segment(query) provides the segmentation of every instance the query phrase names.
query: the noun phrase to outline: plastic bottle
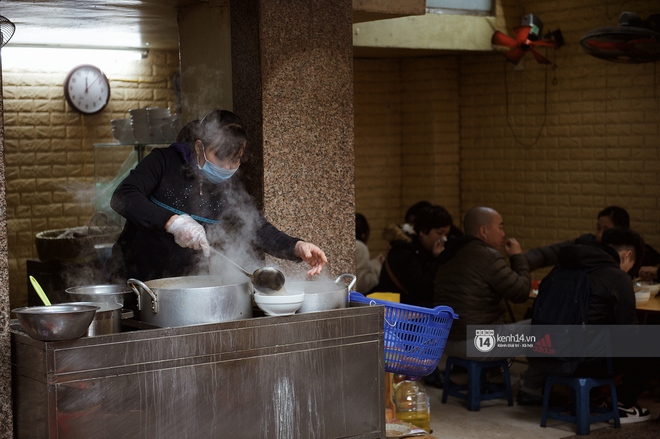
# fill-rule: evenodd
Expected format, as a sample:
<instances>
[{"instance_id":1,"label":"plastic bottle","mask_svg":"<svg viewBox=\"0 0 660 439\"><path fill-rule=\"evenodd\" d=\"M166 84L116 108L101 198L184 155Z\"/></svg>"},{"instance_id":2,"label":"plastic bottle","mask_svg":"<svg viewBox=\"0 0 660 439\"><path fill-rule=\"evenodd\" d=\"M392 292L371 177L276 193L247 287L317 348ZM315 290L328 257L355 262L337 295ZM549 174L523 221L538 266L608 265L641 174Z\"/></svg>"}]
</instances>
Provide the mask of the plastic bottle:
<instances>
[{"instance_id":1,"label":"plastic bottle","mask_svg":"<svg viewBox=\"0 0 660 439\"><path fill-rule=\"evenodd\" d=\"M430 402L429 397L421 381L421 377L406 376L405 380L396 385L394 389L394 398L397 419L407 422L425 430L430 433Z\"/></svg>"}]
</instances>

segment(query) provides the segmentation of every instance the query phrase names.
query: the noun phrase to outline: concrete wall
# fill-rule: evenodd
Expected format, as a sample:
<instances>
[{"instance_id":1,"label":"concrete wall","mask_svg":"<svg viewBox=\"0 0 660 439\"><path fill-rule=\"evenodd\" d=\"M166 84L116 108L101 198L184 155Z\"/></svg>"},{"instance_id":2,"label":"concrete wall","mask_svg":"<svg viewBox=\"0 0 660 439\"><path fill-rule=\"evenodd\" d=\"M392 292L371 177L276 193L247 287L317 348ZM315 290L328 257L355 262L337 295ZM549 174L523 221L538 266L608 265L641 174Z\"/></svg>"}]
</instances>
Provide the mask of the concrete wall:
<instances>
[{"instance_id":1,"label":"concrete wall","mask_svg":"<svg viewBox=\"0 0 660 439\"><path fill-rule=\"evenodd\" d=\"M128 109L150 107L176 108L172 77L178 71L178 51L151 51L147 59L99 66L109 78L111 86L111 99L105 110L98 115L82 116L70 109L63 95L63 82L71 66L52 64L46 69L42 65L38 68L21 67L5 62L3 68L6 173L7 179L7 220L8 224L10 304L12 308L27 305L26 259L36 259L35 235L40 231L86 225L95 211L89 200L94 194L95 172L94 143L113 142L110 120L129 117Z\"/></svg>"}]
</instances>

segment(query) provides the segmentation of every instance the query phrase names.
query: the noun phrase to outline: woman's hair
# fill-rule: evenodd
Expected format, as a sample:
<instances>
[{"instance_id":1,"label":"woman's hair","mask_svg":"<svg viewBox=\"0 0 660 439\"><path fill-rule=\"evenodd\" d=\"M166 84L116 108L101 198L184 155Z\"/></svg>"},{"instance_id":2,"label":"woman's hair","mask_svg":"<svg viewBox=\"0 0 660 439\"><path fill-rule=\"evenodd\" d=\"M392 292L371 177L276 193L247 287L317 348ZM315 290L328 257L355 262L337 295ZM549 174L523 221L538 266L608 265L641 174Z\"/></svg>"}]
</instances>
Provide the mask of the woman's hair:
<instances>
[{"instance_id":1,"label":"woman's hair","mask_svg":"<svg viewBox=\"0 0 660 439\"><path fill-rule=\"evenodd\" d=\"M365 216L359 213L356 213L356 219L355 217L356 225L356 239L361 241L367 243L369 236L370 232L370 228L367 220Z\"/></svg>"},{"instance_id":2,"label":"woman's hair","mask_svg":"<svg viewBox=\"0 0 660 439\"><path fill-rule=\"evenodd\" d=\"M201 141L207 154L211 153L220 159L235 159L243 151L242 162L246 160L245 150L247 145L247 135L243 127L242 122L238 116L231 112L226 110L215 110L204 117L199 123L195 131L195 140Z\"/></svg>"},{"instance_id":3,"label":"woman's hair","mask_svg":"<svg viewBox=\"0 0 660 439\"><path fill-rule=\"evenodd\" d=\"M610 218L615 227L626 228L630 228L630 218L628 212L624 209L620 207L616 206L608 206L599 213L597 218L600 218L606 216Z\"/></svg>"},{"instance_id":4,"label":"woman's hair","mask_svg":"<svg viewBox=\"0 0 660 439\"><path fill-rule=\"evenodd\" d=\"M181 142L189 144L195 144L195 131L200 121L201 120L197 119L187 123L186 125L181 128L177 134L175 141L177 142Z\"/></svg>"},{"instance_id":5,"label":"woman's hair","mask_svg":"<svg viewBox=\"0 0 660 439\"><path fill-rule=\"evenodd\" d=\"M404 219L405 223L414 224L415 219L421 209L432 206L431 202L425 201L421 201L409 207L409 208L406 212Z\"/></svg>"},{"instance_id":6,"label":"woman's hair","mask_svg":"<svg viewBox=\"0 0 660 439\"><path fill-rule=\"evenodd\" d=\"M434 205L425 207L418 211L414 224L414 229L417 234L421 232L428 233L433 229L451 226L453 220L449 212L443 207L439 205Z\"/></svg>"}]
</instances>

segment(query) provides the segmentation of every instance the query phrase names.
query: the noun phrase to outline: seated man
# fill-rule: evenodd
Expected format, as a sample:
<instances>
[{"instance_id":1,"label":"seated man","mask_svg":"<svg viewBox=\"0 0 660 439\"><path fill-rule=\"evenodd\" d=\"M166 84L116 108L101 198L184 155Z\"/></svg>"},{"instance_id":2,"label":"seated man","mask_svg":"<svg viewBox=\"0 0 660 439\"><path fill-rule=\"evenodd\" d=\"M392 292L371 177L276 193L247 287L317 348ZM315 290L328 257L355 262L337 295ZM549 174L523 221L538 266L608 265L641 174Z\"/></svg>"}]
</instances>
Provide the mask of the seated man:
<instances>
[{"instance_id":1,"label":"seated man","mask_svg":"<svg viewBox=\"0 0 660 439\"><path fill-rule=\"evenodd\" d=\"M609 206L598 213L595 235L590 233L582 235L579 238L529 250L525 255L529 262L531 271L542 268L556 265L558 260L558 253L561 248L569 245L580 244L584 244L590 242L600 242L603 232L608 229L616 227L626 229L630 229L630 218L628 212L623 208L616 206ZM640 276L645 276L643 273L649 273L652 271L656 275L645 275L648 277L657 277L657 265L660 264L660 254L656 250L645 244L645 254L644 259L639 261L639 266L630 273L633 277L638 275L638 270Z\"/></svg>"},{"instance_id":2,"label":"seated man","mask_svg":"<svg viewBox=\"0 0 660 439\"><path fill-rule=\"evenodd\" d=\"M573 278L580 269L588 281L588 292L585 288L587 304L582 308L585 315L579 319L590 325L633 325L637 324L636 303L632 283L628 273L643 254L644 246L642 238L630 229L611 228L603 232L601 241L563 247L558 254L558 264L548 276L553 281L541 286L537 302L542 301L542 307L535 303L532 324L579 324L566 321L568 315L580 315L580 303L565 300L568 293L560 278ZM638 406L637 400L648 374L648 363L639 358L614 357L612 361L615 375L622 374L622 381L617 391L621 424L649 420L650 412ZM552 359L531 357L529 370L533 377L538 377L538 372L597 377L607 375L607 358L572 358ZM531 388L526 372L523 388ZM563 277L561 271L569 272ZM574 303L569 308L566 303Z\"/></svg>"},{"instance_id":3,"label":"seated man","mask_svg":"<svg viewBox=\"0 0 660 439\"><path fill-rule=\"evenodd\" d=\"M434 305L448 305L460 316L453 324L445 349L446 355L466 358L467 325L495 325L504 323L506 312L504 300L508 299L515 303L526 302L530 293L530 274L527 259L522 255L521 246L515 239L504 240L505 236L502 217L497 211L487 207L475 207L466 214L464 221L465 236L449 240L444 251L440 256L440 264L435 278L434 291ZM503 245L511 263L510 268L500 250Z\"/></svg>"}]
</instances>

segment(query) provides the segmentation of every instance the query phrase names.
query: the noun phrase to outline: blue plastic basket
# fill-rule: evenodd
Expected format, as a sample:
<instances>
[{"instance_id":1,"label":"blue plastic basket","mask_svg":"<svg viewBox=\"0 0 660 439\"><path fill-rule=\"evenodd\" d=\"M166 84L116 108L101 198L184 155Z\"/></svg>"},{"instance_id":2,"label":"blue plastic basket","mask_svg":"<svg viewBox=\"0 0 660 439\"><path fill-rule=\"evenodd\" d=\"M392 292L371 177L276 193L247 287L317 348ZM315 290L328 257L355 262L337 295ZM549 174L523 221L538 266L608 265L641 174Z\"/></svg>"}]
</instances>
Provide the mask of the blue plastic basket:
<instances>
[{"instance_id":1,"label":"blue plastic basket","mask_svg":"<svg viewBox=\"0 0 660 439\"><path fill-rule=\"evenodd\" d=\"M438 306L432 309L369 298L360 293L350 292L349 297L350 301L362 304L375 305L381 305L385 306L384 326L385 371L399 374L403 374L421 377L431 374L435 369L440 361L453 320L459 318L449 306Z\"/></svg>"}]
</instances>

